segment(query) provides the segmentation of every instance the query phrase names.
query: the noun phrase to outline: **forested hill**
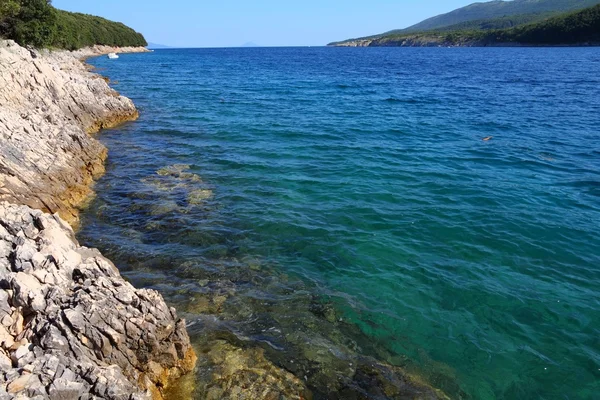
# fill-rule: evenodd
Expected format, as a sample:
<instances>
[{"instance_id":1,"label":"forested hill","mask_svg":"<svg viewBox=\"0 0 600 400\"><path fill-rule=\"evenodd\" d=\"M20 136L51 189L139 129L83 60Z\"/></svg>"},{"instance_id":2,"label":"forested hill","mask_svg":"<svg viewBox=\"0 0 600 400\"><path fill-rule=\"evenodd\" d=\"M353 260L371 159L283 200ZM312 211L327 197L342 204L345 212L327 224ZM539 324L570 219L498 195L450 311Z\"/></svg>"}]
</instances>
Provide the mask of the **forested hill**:
<instances>
[{"instance_id":1,"label":"forested hill","mask_svg":"<svg viewBox=\"0 0 600 400\"><path fill-rule=\"evenodd\" d=\"M373 42L386 41L392 37L405 37L410 34L420 35L433 32L482 31L488 31L506 29L528 24L546 21L550 18L556 17L587 8L600 4L600 0L520 0L504 1L496 0L482 3L475 3L448 13L436 16L404 29L399 29L376 35L334 43L330 45L347 45L351 43L362 45Z\"/></svg>"},{"instance_id":2,"label":"forested hill","mask_svg":"<svg viewBox=\"0 0 600 400\"><path fill-rule=\"evenodd\" d=\"M121 23L111 21L95 16L59 10L53 7L50 0L0 0L0 36L14 40L22 45L31 45L35 47L52 47L72 50L97 44L122 47L129 46L146 46L147 43L143 35Z\"/></svg>"},{"instance_id":3,"label":"forested hill","mask_svg":"<svg viewBox=\"0 0 600 400\"><path fill-rule=\"evenodd\" d=\"M402 30L389 32L390 33L408 33L420 31L428 31L437 29L470 21L501 18L526 14L537 15L559 14L579 10L600 4L600 0L519 0L505 1L498 0L489 2L475 3L455 10L451 12L433 17Z\"/></svg>"},{"instance_id":4,"label":"forested hill","mask_svg":"<svg viewBox=\"0 0 600 400\"><path fill-rule=\"evenodd\" d=\"M492 33L483 39L491 44L498 43L512 43L540 45L600 44L600 4L580 11L549 19L540 23L525 25L511 29L500 30Z\"/></svg>"},{"instance_id":5,"label":"forested hill","mask_svg":"<svg viewBox=\"0 0 600 400\"><path fill-rule=\"evenodd\" d=\"M424 32L392 34L384 35L377 37L360 39L331 44L339 46L475 46L531 45L535 46L570 45L600 45L600 5L575 12L567 13L535 23L526 24L506 29L460 29L461 24L457 25L455 29L443 29Z\"/></svg>"}]
</instances>

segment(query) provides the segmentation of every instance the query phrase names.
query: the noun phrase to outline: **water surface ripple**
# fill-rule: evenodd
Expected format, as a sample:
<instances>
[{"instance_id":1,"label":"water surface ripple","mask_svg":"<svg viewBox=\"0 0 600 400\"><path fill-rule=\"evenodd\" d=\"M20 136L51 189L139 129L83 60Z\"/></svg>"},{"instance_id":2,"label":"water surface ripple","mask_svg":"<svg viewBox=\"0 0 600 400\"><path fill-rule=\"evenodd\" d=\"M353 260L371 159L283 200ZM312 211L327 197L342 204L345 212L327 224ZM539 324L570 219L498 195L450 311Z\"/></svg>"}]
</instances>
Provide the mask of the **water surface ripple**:
<instances>
[{"instance_id":1,"label":"water surface ripple","mask_svg":"<svg viewBox=\"0 0 600 400\"><path fill-rule=\"evenodd\" d=\"M228 332L242 342L264 347L272 361L307 379L320 397L334 397L324 370L342 376L337 361L365 355L419 374L455 398L494 399L593 399L600 393L600 59L596 49L417 49L259 48L243 49L160 50L150 54L123 55L117 62L102 58L90 61L117 83L115 88L133 99L141 110L140 120L98 136L110 149L107 174L96 186L98 195L85 214L80 239L110 255L132 282L158 289L186 314L194 340L203 341L207 331ZM332 353L331 359L309 351L322 345ZM294 359L309 360L300 367L289 363Z\"/></svg>"}]
</instances>

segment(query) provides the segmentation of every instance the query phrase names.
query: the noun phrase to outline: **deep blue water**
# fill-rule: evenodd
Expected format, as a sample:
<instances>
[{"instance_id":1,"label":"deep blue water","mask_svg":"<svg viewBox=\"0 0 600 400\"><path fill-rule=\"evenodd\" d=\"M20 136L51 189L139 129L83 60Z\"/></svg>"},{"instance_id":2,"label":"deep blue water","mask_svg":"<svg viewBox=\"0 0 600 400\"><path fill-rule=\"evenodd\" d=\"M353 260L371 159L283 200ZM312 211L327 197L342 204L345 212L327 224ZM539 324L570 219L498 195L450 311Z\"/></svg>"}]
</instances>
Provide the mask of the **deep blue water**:
<instances>
[{"instance_id":1,"label":"deep blue water","mask_svg":"<svg viewBox=\"0 0 600 400\"><path fill-rule=\"evenodd\" d=\"M107 174L96 186L98 195L85 214L80 239L105 251L134 283L157 288L186 315L194 340L202 341L207 330L230 331L247 344L266 347L273 361L308 379L313 388L323 384L319 370L335 373L336 360L364 355L407 369L446 391L453 398L496 399L594 399L600 394L600 51L594 48L527 49L353 48L257 48L239 49L160 50L150 54L122 55L118 61L99 58L90 61L115 82L115 88L135 101L141 112L140 120L98 136L110 149ZM334 361L312 356L302 344L330 349ZM310 371L295 371L288 360L309 359ZM210 309L197 305L208 295ZM206 313L219 317L209 324Z\"/></svg>"}]
</instances>

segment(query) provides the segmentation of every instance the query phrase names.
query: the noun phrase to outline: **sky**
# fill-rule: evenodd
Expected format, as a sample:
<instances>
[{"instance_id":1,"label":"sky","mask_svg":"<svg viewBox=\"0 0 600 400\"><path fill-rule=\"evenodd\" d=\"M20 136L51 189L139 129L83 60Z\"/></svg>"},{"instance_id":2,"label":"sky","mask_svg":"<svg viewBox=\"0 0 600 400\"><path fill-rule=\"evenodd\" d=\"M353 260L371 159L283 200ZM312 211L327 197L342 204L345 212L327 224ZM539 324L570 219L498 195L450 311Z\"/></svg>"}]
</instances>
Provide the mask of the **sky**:
<instances>
[{"instance_id":1,"label":"sky","mask_svg":"<svg viewBox=\"0 0 600 400\"><path fill-rule=\"evenodd\" d=\"M330 42L380 33L409 26L429 17L450 11L471 3L476 0L300 0L293 1L277 0L257 0L251 1L231 0L52 0L56 8L101 16L111 20L122 22L144 34L148 42L177 47L238 47L250 42L263 46L322 46Z\"/></svg>"}]
</instances>

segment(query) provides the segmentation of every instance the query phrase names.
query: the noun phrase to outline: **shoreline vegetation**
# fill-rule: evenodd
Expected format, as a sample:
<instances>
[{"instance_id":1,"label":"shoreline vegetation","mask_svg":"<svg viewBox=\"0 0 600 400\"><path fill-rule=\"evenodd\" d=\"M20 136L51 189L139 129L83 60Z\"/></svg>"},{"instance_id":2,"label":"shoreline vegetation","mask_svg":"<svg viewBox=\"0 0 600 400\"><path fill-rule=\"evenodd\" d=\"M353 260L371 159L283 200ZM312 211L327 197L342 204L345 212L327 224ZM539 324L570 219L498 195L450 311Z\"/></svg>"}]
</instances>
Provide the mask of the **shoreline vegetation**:
<instances>
[{"instance_id":1,"label":"shoreline vegetation","mask_svg":"<svg viewBox=\"0 0 600 400\"><path fill-rule=\"evenodd\" d=\"M560 14L530 14L488 19L479 19L422 31L410 29L395 31L373 36L330 43L329 46L340 47L485 47L489 46L498 47L534 47L557 46L600 46L600 4L582 10Z\"/></svg>"}]
</instances>

